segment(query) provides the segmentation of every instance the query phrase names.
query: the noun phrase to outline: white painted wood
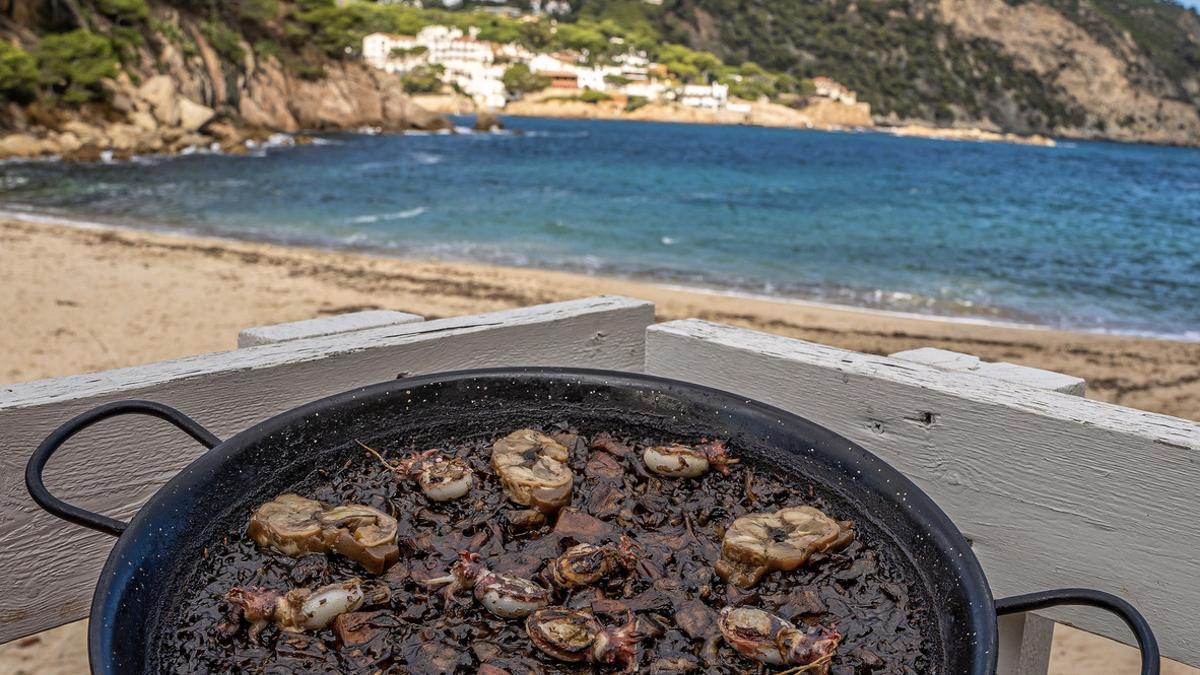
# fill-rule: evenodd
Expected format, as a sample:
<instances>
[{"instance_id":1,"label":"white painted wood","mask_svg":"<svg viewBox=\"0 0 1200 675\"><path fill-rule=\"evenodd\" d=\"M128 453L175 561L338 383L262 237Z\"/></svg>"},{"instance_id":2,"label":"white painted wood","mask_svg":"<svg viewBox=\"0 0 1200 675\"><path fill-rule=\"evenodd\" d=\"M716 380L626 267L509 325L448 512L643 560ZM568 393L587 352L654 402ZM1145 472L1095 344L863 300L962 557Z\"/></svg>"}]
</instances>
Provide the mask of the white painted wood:
<instances>
[{"instance_id":1,"label":"white painted wood","mask_svg":"<svg viewBox=\"0 0 1200 675\"><path fill-rule=\"evenodd\" d=\"M889 356L893 358L920 363L948 370L970 371L979 367L982 359L973 355L955 351L930 347L923 347L894 353Z\"/></svg>"},{"instance_id":2,"label":"white painted wood","mask_svg":"<svg viewBox=\"0 0 1200 675\"><path fill-rule=\"evenodd\" d=\"M999 617L1000 645L996 675L1046 675L1050 661L1055 622L1032 613L1023 613Z\"/></svg>"},{"instance_id":3,"label":"white painted wood","mask_svg":"<svg viewBox=\"0 0 1200 675\"><path fill-rule=\"evenodd\" d=\"M420 322L424 320L422 316L409 313L387 310L366 310L293 322L260 326L245 329L239 332L237 343L239 347L245 347L282 342L299 339L332 335L392 325L399 325Z\"/></svg>"},{"instance_id":4,"label":"white painted wood","mask_svg":"<svg viewBox=\"0 0 1200 675\"><path fill-rule=\"evenodd\" d=\"M0 390L0 570L0 643L86 616L96 578L111 546L111 538L63 522L41 511L27 495L22 474L30 453L52 429L79 413L115 399L143 398L175 406L223 438L272 415L321 397L403 375L491 366L556 365L640 371L644 357L644 329L654 320L652 303L617 297L601 297L494 313L425 322L247 348L137 367L8 386ZM162 421L123 416L100 423L71 441L47 466L47 484L55 494L86 508L126 520L155 491L202 451L197 445Z\"/></svg>"},{"instance_id":5,"label":"white painted wood","mask_svg":"<svg viewBox=\"0 0 1200 675\"><path fill-rule=\"evenodd\" d=\"M1200 666L1196 618L1200 609L1200 527L1200 424L983 377L690 319L653 326L647 333L647 372L725 389L793 411L860 443L909 476L941 506L972 541L997 597L1059 587L1090 586L1125 597L1146 614L1157 634L1165 657ZM1096 609L1038 612L1043 616L1126 642L1132 638L1123 624Z\"/></svg>"},{"instance_id":6,"label":"white painted wood","mask_svg":"<svg viewBox=\"0 0 1200 675\"><path fill-rule=\"evenodd\" d=\"M893 358L932 366L945 370L968 372L1009 382L1083 397L1086 390L1086 381L1082 378L1047 370L1004 362L986 362L972 355L950 350L926 347L898 352L889 356Z\"/></svg>"}]
</instances>

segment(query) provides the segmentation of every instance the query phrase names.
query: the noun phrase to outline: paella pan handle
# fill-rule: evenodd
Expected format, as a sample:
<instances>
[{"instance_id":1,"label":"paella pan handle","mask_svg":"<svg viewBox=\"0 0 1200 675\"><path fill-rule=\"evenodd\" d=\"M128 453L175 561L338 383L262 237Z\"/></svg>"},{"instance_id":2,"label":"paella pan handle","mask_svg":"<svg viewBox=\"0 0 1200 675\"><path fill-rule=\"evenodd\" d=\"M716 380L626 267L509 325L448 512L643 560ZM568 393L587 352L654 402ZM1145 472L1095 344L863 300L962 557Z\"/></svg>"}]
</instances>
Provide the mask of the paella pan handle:
<instances>
[{"instance_id":1,"label":"paella pan handle","mask_svg":"<svg viewBox=\"0 0 1200 675\"><path fill-rule=\"evenodd\" d=\"M77 433L98 422L111 417L128 414L146 415L166 420L209 449L220 443L220 439L183 413L168 406L144 400L129 400L108 403L76 416L55 430L40 444L31 457L26 467L25 478L26 487L33 500L46 511L64 520L118 537L127 528L127 523L71 505L52 495L45 486L42 475L45 466L50 458L63 444Z\"/></svg>"},{"instance_id":2,"label":"paella pan handle","mask_svg":"<svg viewBox=\"0 0 1200 675\"><path fill-rule=\"evenodd\" d=\"M995 600L996 611L998 615L1027 612L1062 605L1083 605L1101 608L1120 617L1133 632L1141 652L1141 675L1160 675L1160 658L1158 644L1146 619L1128 602L1117 596L1097 590L1076 588L1069 588L1038 592Z\"/></svg>"}]
</instances>

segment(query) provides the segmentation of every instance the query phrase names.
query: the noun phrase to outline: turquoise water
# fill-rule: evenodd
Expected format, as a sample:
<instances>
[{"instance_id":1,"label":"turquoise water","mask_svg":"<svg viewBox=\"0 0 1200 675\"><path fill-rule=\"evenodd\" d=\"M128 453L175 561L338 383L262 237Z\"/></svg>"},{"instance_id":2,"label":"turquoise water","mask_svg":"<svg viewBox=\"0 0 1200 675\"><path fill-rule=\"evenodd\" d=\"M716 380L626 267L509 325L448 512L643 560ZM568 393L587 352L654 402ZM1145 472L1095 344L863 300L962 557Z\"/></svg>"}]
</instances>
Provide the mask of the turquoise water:
<instances>
[{"instance_id":1,"label":"turquoise water","mask_svg":"<svg viewBox=\"0 0 1200 675\"><path fill-rule=\"evenodd\" d=\"M734 127L512 118L506 134L410 135L337 134L323 137L319 145L268 150L251 157L197 155L115 164L11 163L0 165L0 207L93 220L387 251L397 255L485 261L650 278L666 282L924 313L1021 321L1060 327L1200 337L1200 150L1073 142L1050 148L898 138L876 133L844 134Z\"/></svg>"}]
</instances>

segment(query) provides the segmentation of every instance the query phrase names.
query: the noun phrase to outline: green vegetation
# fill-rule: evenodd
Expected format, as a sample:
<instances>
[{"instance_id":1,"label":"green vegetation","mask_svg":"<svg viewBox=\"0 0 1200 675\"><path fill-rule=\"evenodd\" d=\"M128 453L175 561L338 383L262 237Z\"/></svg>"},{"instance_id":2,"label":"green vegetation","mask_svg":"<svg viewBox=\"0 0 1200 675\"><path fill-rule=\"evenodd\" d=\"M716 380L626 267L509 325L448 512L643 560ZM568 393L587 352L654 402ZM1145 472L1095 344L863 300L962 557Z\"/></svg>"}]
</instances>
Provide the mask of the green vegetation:
<instances>
[{"instance_id":1,"label":"green vegetation","mask_svg":"<svg viewBox=\"0 0 1200 675\"><path fill-rule=\"evenodd\" d=\"M645 96L630 96L624 107L624 112L633 112L649 104L649 101Z\"/></svg>"},{"instance_id":2,"label":"green vegetation","mask_svg":"<svg viewBox=\"0 0 1200 675\"><path fill-rule=\"evenodd\" d=\"M439 93L442 88L441 75L445 69L440 65L422 65L411 70L400 78L405 92L412 94L418 94Z\"/></svg>"},{"instance_id":3,"label":"green vegetation","mask_svg":"<svg viewBox=\"0 0 1200 675\"><path fill-rule=\"evenodd\" d=\"M519 95L542 90L550 86L552 79L546 76L533 73L527 64L520 63L509 66L501 78L508 92Z\"/></svg>"},{"instance_id":4,"label":"green vegetation","mask_svg":"<svg viewBox=\"0 0 1200 675\"><path fill-rule=\"evenodd\" d=\"M105 93L99 84L102 78L117 76L117 60L111 41L105 37L82 30L75 30L70 32L48 35L42 38L36 53L42 84L61 97L64 103L75 105L103 98Z\"/></svg>"},{"instance_id":5,"label":"green vegetation","mask_svg":"<svg viewBox=\"0 0 1200 675\"><path fill-rule=\"evenodd\" d=\"M911 118L948 120L958 114L975 119L990 117L999 121L1011 117L1010 106L1015 103L1020 115L1018 128L1041 128L1082 122L1082 113L1066 96L1018 65L995 42L963 39L912 0L876 0L864 3L847 0L817 0L799 3L789 0L758 0L751 11L739 0L692 0L693 12L664 19L662 28L668 40L686 41L699 32L694 23L699 15L711 20L708 45L727 62L745 64L751 60L769 71L788 73L792 81L741 72L742 80L721 76L738 96L771 95L772 83L776 92L798 87L803 79L826 74L858 91L859 98L871 104L873 112Z\"/></svg>"},{"instance_id":6,"label":"green vegetation","mask_svg":"<svg viewBox=\"0 0 1200 675\"><path fill-rule=\"evenodd\" d=\"M608 101L612 99L610 95L604 92L590 89L584 89L576 98L579 100L586 103L594 104L604 101Z\"/></svg>"},{"instance_id":7,"label":"green vegetation","mask_svg":"<svg viewBox=\"0 0 1200 675\"><path fill-rule=\"evenodd\" d=\"M241 44L240 35L224 23L217 19L205 21L200 24L200 32L217 53L229 61L240 62L246 55Z\"/></svg>"},{"instance_id":8,"label":"green vegetation","mask_svg":"<svg viewBox=\"0 0 1200 675\"><path fill-rule=\"evenodd\" d=\"M145 0L97 0L96 6L100 13L117 22L132 23L144 20L149 16L149 10Z\"/></svg>"},{"instance_id":9,"label":"green vegetation","mask_svg":"<svg viewBox=\"0 0 1200 675\"><path fill-rule=\"evenodd\" d=\"M32 97L38 82L38 74L37 63L33 56L24 50L5 41L0 40L0 98L12 101L24 101Z\"/></svg>"},{"instance_id":10,"label":"green vegetation","mask_svg":"<svg viewBox=\"0 0 1200 675\"><path fill-rule=\"evenodd\" d=\"M279 4L277 0L238 0L235 4L237 16L243 20L255 23L266 23L275 19L279 11Z\"/></svg>"}]
</instances>

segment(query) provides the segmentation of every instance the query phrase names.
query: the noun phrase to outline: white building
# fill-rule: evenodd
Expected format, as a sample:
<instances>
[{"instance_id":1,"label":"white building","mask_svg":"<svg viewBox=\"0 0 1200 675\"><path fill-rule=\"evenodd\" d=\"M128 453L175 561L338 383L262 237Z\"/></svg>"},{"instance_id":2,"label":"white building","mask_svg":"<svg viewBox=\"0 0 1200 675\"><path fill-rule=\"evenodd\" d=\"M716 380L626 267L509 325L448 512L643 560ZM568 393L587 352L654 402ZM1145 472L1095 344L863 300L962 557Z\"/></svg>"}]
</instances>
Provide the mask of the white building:
<instances>
[{"instance_id":1,"label":"white building","mask_svg":"<svg viewBox=\"0 0 1200 675\"><path fill-rule=\"evenodd\" d=\"M726 107L728 100L728 86L720 83L714 83L707 85L684 85L679 101L682 105L705 109L718 109Z\"/></svg>"},{"instance_id":2,"label":"white building","mask_svg":"<svg viewBox=\"0 0 1200 675\"><path fill-rule=\"evenodd\" d=\"M491 108L501 108L506 104L505 89L502 80L504 67L495 63L499 45L476 39L477 29L466 35L459 29L441 25L432 25L424 28L414 36L374 33L363 38L363 58L369 65L391 72L403 73L425 64L443 66L443 82L456 85L479 104Z\"/></svg>"}]
</instances>

